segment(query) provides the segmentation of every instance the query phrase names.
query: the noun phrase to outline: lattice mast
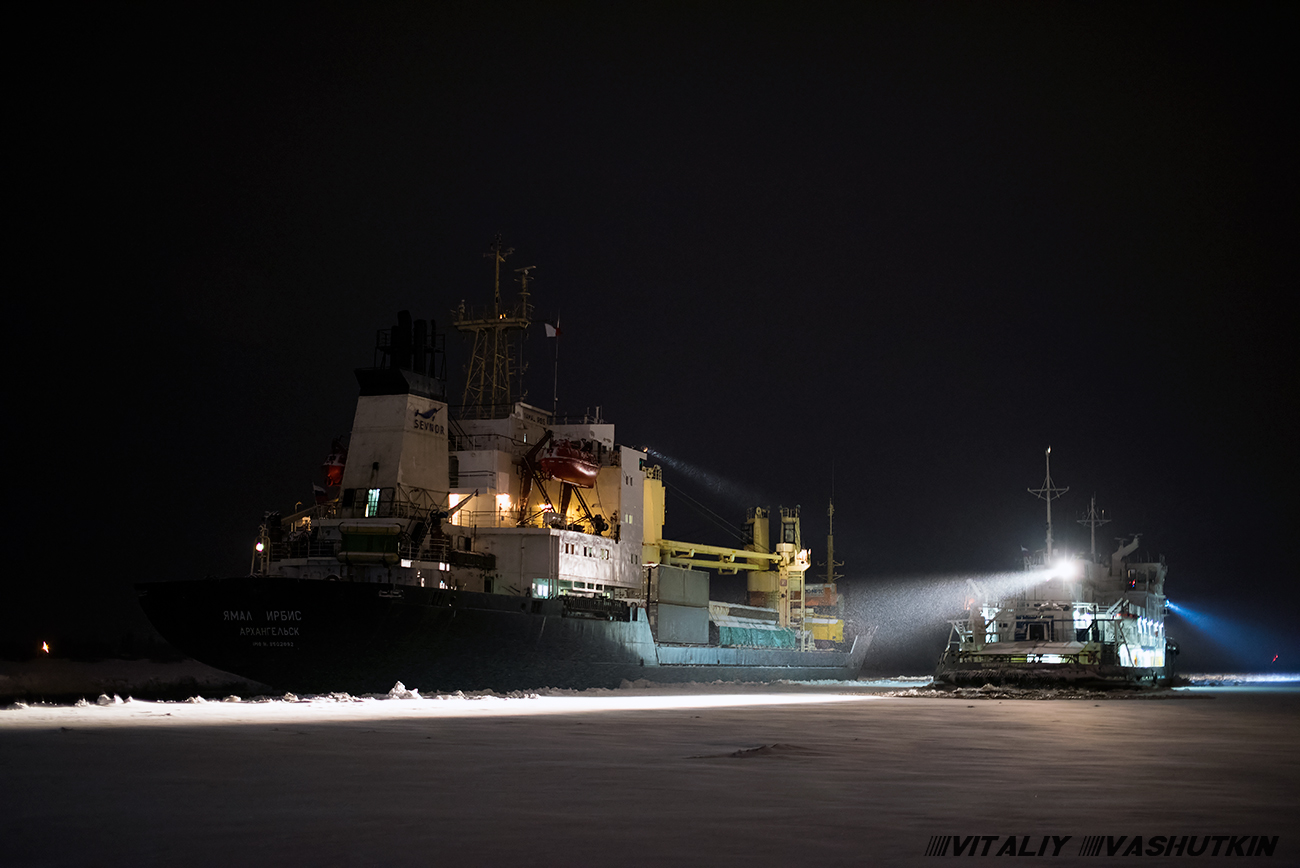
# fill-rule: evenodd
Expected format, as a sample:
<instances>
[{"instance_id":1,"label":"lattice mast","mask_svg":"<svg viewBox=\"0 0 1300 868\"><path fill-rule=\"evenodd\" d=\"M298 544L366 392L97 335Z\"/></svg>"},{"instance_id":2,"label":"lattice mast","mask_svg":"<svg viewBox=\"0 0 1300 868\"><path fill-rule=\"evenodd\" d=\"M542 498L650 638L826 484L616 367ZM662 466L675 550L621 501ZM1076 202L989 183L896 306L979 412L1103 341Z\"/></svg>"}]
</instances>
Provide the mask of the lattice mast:
<instances>
[{"instance_id":1,"label":"lattice mast","mask_svg":"<svg viewBox=\"0 0 1300 868\"><path fill-rule=\"evenodd\" d=\"M510 413L516 400L523 400L522 378L527 366L522 360L522 340L531 322L532 306L529 300L528 279L533 266L517 269L521 287L518 299L514 304L506 305L501 301L500 276L501 264L514 252L512 248L504 248L499 234L484 257L493 259L494 268L494 295L491 309L474 312L461 300L453 325L461 332L472 337L472 347L466 371L466 381L461 403L461 415L465 418L492 418Z\"/></svg>"},{"instance_id":2,"label":"lattice mast","mask_svg":"<svg viewBox=\"0 0 1300 868\"><path fill-rule=\"evenodd\" d=\"M1100 512L1096 509L1095 498L1095 493L1091 498L1089 508L1084 518L1076 520L1077 522L1090 528L1091 540L1091 554L1095 561L1096 551L1095 532L1096 528L1112 520L1104 517L1104 512Z\"/></svg>"},{"instance_id":3,"label":"lattice mast","mask_svg":"<svg viewBox=\"0 0 1300 868\"><path fill-rule=\"evenodd\" d=\"M1027 489L1028 492L1046 501L1046 539L1045 560L1051 560L1053 539L1052 532L1051 503L1052 499L1059 499L1061 495L1068 491L1068 487L1064 488L1056 488L1050 474L1050 445L1046 450L1046 476L1042 487L1038 489Z\"/></svg>"}]
</instances>

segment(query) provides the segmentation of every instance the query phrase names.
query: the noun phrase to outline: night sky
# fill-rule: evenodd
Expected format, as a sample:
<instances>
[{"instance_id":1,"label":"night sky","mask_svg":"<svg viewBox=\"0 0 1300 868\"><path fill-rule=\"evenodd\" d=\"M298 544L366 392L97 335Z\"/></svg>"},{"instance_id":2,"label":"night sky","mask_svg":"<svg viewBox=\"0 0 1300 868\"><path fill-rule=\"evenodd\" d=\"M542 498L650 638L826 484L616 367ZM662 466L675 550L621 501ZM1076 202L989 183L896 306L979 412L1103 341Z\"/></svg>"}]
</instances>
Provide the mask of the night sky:
<instances>
[{"instance_id":1,"label":"night sky","mask_svg":"<svg viewBox=\"0 0 1300 868\"><path fill-rule=\"evenodd\" d=\"M1189 667L1298 670L1295 415L1296 164L1293 54L1281 4L859 4L668 4L397 5L276 11L175 6L68 14L34 29L18 101L24 169L15 180L34 311L16 355L18 398L55 425L25 429L14 463L23 489L43 491L37 517L10 499L11 525L39 548L23 552L7 649L40 637L138 644L143 622L128 590L135 580L243 574L262 511L308 501L332 437L349 430L357 390L352 368L370 365L375 334L405 308L448 329L454 305L488 298L492 266L482 255L498 232L516 251L508 267L534 266L537 318L561 318L560 409L602 408L623 443L651 447L708 475L668 470L667 483L739 523L748 504L803 505L805 538L821 561L833 468L837 557L860 599L903 578L1015 570L1021 547L1042 547L1043 449L1052 446L1057 545L1086 548L1088 531L1073 522L1093 494L1111 519L1100 539L1135 533L1170 562L1169 596L1222 618L1214 636L1171 621ZM530 400L549 407L553 348L537 324L528 342ZM731 539L669 492L669 535L726 545ZM452 392L464 357L450 333Z\"/></svg>"}]
</instances>

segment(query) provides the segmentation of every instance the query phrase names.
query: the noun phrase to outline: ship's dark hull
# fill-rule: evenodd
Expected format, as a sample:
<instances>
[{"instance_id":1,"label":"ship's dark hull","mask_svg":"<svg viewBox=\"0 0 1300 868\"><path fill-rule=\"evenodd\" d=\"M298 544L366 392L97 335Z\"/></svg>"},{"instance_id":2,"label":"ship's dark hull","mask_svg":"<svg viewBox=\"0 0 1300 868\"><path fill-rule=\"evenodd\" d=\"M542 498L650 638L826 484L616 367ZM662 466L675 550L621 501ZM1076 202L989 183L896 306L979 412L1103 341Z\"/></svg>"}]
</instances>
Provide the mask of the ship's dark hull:
<instances>
[{"instance_id":1,"label":"ship's dark hull","mask_svg":"<svg viewBox=\"0 0 1300 868\"><path fill-rule=\"evenodd\" d=\"M643 610L626 620L607 620L596 614L567 612L562 600L545 600L414 587L262 577L139 584L140 603L163 637L201 662L285 690L302 693L387 691L397 681L425 692L488 689L503 691L555 687L616 687L623 679L668 682L727 680L756 681L856 678L870 640L860 636L848 652L656 645Z\"/></svg>"}]
</instances>

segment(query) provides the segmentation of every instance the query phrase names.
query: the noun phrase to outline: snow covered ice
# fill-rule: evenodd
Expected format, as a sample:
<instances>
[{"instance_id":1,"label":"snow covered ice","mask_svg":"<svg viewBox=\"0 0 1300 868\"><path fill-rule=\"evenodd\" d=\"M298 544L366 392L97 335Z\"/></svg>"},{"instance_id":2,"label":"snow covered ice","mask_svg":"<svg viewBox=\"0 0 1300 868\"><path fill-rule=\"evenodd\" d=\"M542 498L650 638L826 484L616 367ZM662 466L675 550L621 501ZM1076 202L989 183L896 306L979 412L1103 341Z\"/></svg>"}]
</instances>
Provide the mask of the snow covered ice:
<instances>
[{"instance_id":1,"label":"snow covered ice","mask_svg":"<svg viewBox=\"0 0 1300 868\"><path fill-rule=\"evenodd\" d=\"M737 865L932 864L925 849L935 835L1085 835L1279 834L1278 857L1295 864L1300 841L1290 835L1300 769L1300 694L1293 685L1235 681L1231 687L1199 686L1162 694L1161 701L1096 697L1012 699L958 693L927 699L890 693L927 693L924 681L825 682L816 684L654 686L638 682L611 690L426 695L398 684L388 695L255 698L167 703L124 700L73 706L29 705L0 711L5 865ZM1052 864L1092 864L1068 843Z\"/></svg>"}]
</instances>

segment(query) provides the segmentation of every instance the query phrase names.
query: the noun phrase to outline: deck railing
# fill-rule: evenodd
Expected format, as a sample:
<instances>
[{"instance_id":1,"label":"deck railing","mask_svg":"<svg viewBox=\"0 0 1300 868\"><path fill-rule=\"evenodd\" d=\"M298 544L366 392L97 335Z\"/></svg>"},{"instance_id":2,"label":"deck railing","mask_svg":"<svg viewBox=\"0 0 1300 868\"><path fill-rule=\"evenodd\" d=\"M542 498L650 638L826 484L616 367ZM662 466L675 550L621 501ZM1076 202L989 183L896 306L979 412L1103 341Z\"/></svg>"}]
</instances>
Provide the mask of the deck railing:
<instances>
[{"instance_id":1,"label":"deck railing","mask_svg":"<svg viewBox=\"0 0 1300 868\"><path fill-rule=\"evenodd\" d=\"M418 546L408 541L399 541L394 554L398 559L470 566L492 566L485 562L479 563L489 556L473 552L462 552L452 549L450 541L446 538L424 540ZM271 543L269 550L269 558L271 562L295 559L318 558L338 558L342 551L342 540L313 540L305 538Z\"/></svg>"}]
</instances>

